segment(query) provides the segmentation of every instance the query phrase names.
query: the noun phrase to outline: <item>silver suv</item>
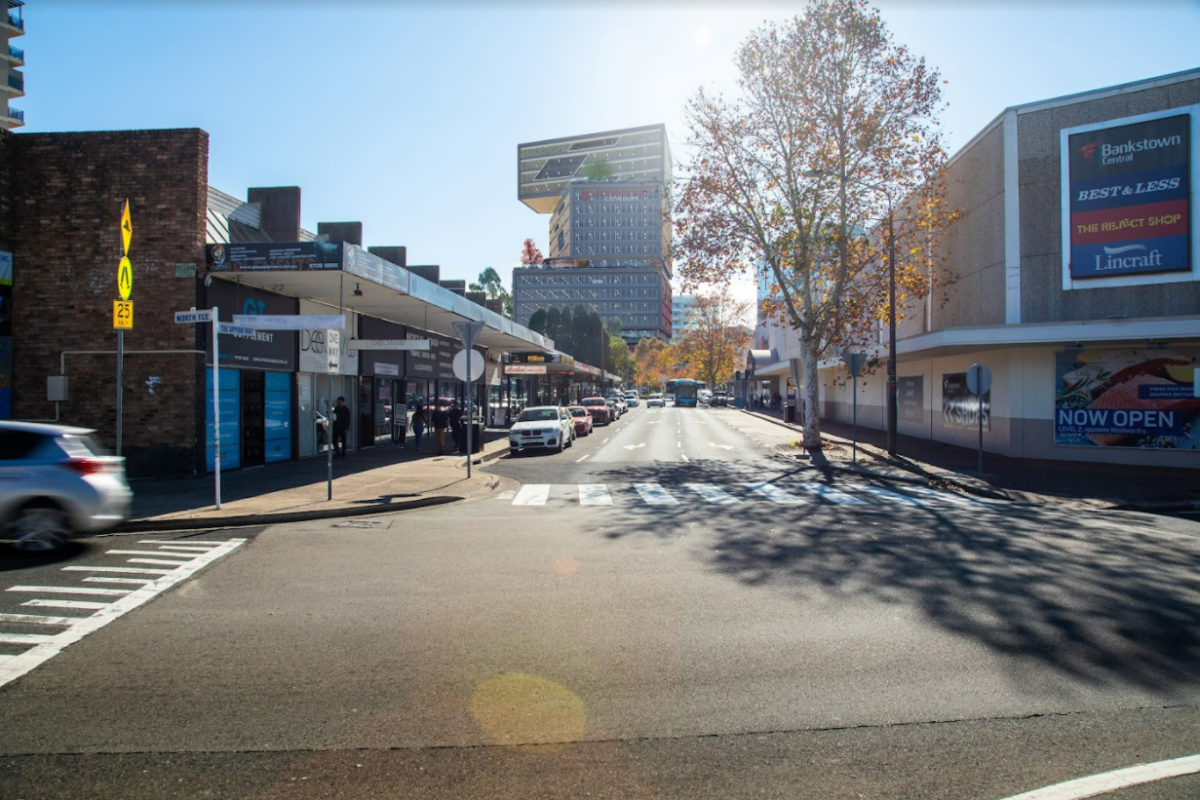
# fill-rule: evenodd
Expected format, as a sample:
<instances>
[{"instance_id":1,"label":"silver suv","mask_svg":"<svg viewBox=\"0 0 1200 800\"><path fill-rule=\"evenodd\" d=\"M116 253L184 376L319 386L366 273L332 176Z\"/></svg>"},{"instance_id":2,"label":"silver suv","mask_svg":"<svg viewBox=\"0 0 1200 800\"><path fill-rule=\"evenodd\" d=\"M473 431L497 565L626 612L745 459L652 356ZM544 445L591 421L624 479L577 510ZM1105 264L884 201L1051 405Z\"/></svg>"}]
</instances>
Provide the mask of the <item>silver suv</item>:
<instances>
[{"instance_id":1,"label":"silver suv","mask_svg":"<svg viewBox=\"0 0 1200 800\"><path fill-rule=\"evenodd\" d=\"M74 536L98 533L116 526L129 518L133 493L126 480L124 458L106 455L92 439L90 429L32 423L0 422L0 536L22 550L49 550L58 548Z\"/></svg>"}]
</instances>

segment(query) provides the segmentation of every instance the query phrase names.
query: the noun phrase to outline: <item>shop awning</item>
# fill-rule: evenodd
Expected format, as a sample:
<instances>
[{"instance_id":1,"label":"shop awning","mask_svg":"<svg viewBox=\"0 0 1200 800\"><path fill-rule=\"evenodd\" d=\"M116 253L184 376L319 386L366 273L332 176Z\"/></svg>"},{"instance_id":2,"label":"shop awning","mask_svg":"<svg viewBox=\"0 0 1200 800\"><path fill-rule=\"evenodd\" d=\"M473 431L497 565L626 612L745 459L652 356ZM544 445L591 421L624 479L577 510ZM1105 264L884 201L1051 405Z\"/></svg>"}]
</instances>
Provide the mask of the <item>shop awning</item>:
<instances>
[{"instance_id":1,"label":"shop awning","mask_svg":"<svg viewBox=\"0 0 1200 800\"><path fill-rule=\"evenodd\" d=\"M460 321L479 321L485 325L476 342L479 346L504 352L553 351L553 341L430 281L424 279L353 244L302 242L286 243L218 244L206 246L207 275L213 279L237 282L275 293L312 301L444 335L456 336L452 323Z\"/></svg>"}]
</instances>

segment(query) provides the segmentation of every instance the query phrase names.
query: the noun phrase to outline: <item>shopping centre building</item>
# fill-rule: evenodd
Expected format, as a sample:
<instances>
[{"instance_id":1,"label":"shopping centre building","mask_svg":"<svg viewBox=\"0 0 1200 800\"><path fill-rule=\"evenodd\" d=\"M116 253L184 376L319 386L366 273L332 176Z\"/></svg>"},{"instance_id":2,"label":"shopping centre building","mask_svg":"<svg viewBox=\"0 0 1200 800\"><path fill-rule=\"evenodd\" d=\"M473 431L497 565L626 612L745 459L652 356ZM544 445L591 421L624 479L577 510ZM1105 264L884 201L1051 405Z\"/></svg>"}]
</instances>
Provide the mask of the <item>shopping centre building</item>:
<instances>
[{"instance_id":1,"label":"shopping centre building","mask_svg":"<svg viewBox=\"0 0 1200 800\"><path fill-rule=\"evenodd\" d=\"M943 240L944 269L955 277L944 300L929 298L904 306L898 327L897 372L899 434L976 447L982 410L984 450L1017 457L1200 468L1200 182L1196 164L1200 163L1200 69L1008 108L950 159L946 180L948 205L962 213ZM761 321L746 365L752 375L741 391L801 397L794 389L804 376L793 331ZM874 351L879 364L857 382L858 424L886 427L886 325ZM849 422L854 401L844 365L832 359L820 363L820 416ZM965 377L972 364L986 365L992 376L991 390L979 398L970 392Z\"/></svg>"}]
</instances>

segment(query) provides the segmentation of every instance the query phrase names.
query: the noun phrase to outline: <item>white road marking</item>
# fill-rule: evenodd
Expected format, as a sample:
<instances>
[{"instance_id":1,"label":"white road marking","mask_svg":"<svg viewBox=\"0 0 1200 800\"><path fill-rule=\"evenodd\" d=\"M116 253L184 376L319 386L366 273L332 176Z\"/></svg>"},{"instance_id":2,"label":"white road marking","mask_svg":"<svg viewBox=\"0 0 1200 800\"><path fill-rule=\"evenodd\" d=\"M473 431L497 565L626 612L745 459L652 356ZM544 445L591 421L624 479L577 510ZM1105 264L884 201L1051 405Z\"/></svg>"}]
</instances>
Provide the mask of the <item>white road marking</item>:
<instances>
[{"instance_id":1,"label":"white road marking","mask_svg":"<svg viewBox=\"0 0 1200 800\"><path fill-rule=\"evenodd\" d=\"M685 455L681 454L681 459L685 462L687 462L691 460Z\"/></svg>"},{"instance_id":2,"label":"white road marking","mask_svg":"<svg viewBox=\"0 0 1200 800\"><path fill-rule=\"evenodd\" d=\"M516 505L545 505L548 499L550 489L550 485L546 485L529 484L521 487L511 504Z\"/></svg>"},{"instance_id":3,"label":"white road marking","mask_svg":"<svg viewBox=\"0 0 1200 800\"><path fill-rule=\"evenodd\" d=\"M54 600L33 599L25 602L20 605L27 607L67 608L65 609L89 609L93 610L107 608L110 604L88 601ZM7 681L3 679L3 672L0 672L0 680Z\"/></svg>"},{"instance_id":4,"label":"white road marking","mask_svg":"<svg viewBox=\"0 0 1200 800\"><path fill-rule=\"evenodd\" d=\"M757 482L759 483L745 483L746 487L770 500L775 503L789 505L800 505L808 503L808 499L793 495L769 483Z\"/></svg>"},{"instance_id":5,"label":"white road marking","mask_svg":"<svg viewBox=\"0 0 1200 800\"><path fill-rule=\"evenodd\" d=\"M644 501L651 505L678 505L679 501L674 498L671 494L660 485L655 483L638 483L633 486Z\"/></svg>"},{"instance_id":6,"label":"white road marking","mask_svg":"<svg viewBox=\"0 0 1200 800\"><path fill-rule=\"evenodd\" d=\"M579 487L580 505L613 505L613 500L606 486L602 484L581 484Z\"/></svg>"},{"instance_id":7,"label":"white road marking","mask_svg":"<svg viewBox=\"0 0 1200 800\"><path fill-rule=\"evenodd\" d=\"M65 630L51 637L45 642L0 663L0 687L27 673L80 639L128 612L140 606L167 589L189 578L208 565L232 552L247 541L243 537L215 543L208 552L173 570L152 570L168 575L150 584L133 590L109 604L37 599L27 601L21 605L32 607L89 608L97 610L90 616L81 618ZM116 568L64 567L63 571L111 570Z\"/></svg>"},{"instance_id":8,"label":"white road marking","mask_svg":"<svg viewBox=\"0 0 1200 800\"><path fill-rule=\"evenodd\" d=\"M915 493L941 501L963 506L974 507L986 506L990 505L964 496L951 491L937 491L927 487L915 486L909 486L908 490Z\"/></svg>"},{"instance_id":9,"label":"white road marking","mask_svg":"<svg viewBox=\"0 0 1200 800\"><path fill-rule=\"evenodd\" d=\"M728 450L733 449L733 446L729 445L725 445L709 442L709 446L713 447Z\"/></svg>"},{"instance_id":10,"label":"white road marking","mask_svg":"<svg viewBox=\"0 0 1200 800\"><path fill-rule=\"evenodd\" d=\"M863 485L862 490L874 495L903 505L924 507L924 503L907 495L892 491L879 486L869 485Z\"/></svg>"},{"instance_id":11,"label":"white road marking","mask_svg":"<svg viewBox=\"0 0 1200 800\"><path fill-rule=\"evenodd\" d=\"M207 550L221 547L225 542L184 541L178 540L140 540L137 544L157 544L162 546L173 547L201 548Z\"/></svg>"},{"instance_id":12,"label":"white road marking","mask_svg":"<svg viewBox=\"0 0 1200 800\"><path fill-rule=\"evenodd\" d=\"M163 565L184 565L189 562L181 561L175 561L162 558L132 558L127 559L127 563L140 564Z\"/></svg>"},{"instance_id":13,"label":"white road marking","mask_svg":"<svg viewBox=\"0 0 1200 800\"><path fill-rule=\"evenodd\" d=\"M801 485L804 489L817 495L823 499L827 500L836 504L846 504L851 505L864 504L866 502L825 484L813 483L803 483Z\"/></svg>"},{"instance_id":14,"label":"white road marking","mask_svg":"<svg viewBox=\"0 0 1200 800\"><path fill-rule=\"evenodd\" d=\"M510 501L514 498L516 494L516 490L507 490L497 495L494 499L499 500L506 500Z\"/></svg>"},{"instance_id":15,"label":"white road marking","mask_svg":"<svg viewBox=\"0 0 1200 800\"><path fill-rule=\"evenodd\" d=\"M37 645L44 644L53 639L55 635L41 634L17 634L0 632L0 643L21 644L30 644Z\"/></svg>"},{"instance_id":16,"label":"white road marking","mask_svg":"<svg viewBox=\"0 0 1200 800\"><path fill-rule=\"evenodd\" d=\"M586 459L591 455L587 454L581 457L582 458L577 459L575 463L579 463Z\"/></svg>"},{"instance_id":17,"label":"white road marking","mask_svg":"<svg viewBox=\"0 0 1200 800\"><path fill-rule=\"evenodd\" d=\"M644 447L646 443L640 443L636 445L628 445L622 447L628 450L632 450Z\"/></svg>"},{"instance_id":18,"label":"white road marking","mask_svg":"<svg viewBox=\"0 0 1200 800\"><path fill-rule=\"evenodd\" d=\"M729 505L741 503L739 499L729 494L714 484L698 483L686 483L685 486L698 494L706 501L713 504L722 505Z\"/></svg>"},{"instance_id":19,"label":"white road marking","mask_svg":"<svg viewBox=\"0 0 1200 800\"><path fill-rule=\"evenodd\" d=\"M151 579L139 578L122 578L100 577L87 577L82 579L84 582L114 584L135 584L140 586L144 586L155 581Z\"/></svg>"},{"instance_id":20,"label":"white road marking","mask_svg":"<svg viewBox=\"0 0 1200 800\"><path fill-rule=\"evenodd\" d=\"M5 622L35 625L69 627L77 622L82 618L74 617L61 617L25 614L2 613L0 616L0 622Z\"/></svg>"},{"instance_id":21,"label":"white road marking","mask_svg":"<svg viewBox=\"0 0 1200 800\"><path fill-rule=\"evenodd\" d=\"M65 571L96 572L110 572L117 573L159 575L170 575L174 570L147 568L120 567L68 566L61 568Z\"/></svg>"},{"instance_id":22,"label":"white road marking","mask_svg":"<svg viewBox=\"0 0 1200 800\"><path fill-rule=\"evenodd\" d=\"M1081 800L1128 787L1200 772L1200 754L1130 767L1073 780L1009 797L1004 800Z\"/></svg>"},{"instance_id":23,"label":"white road marking","mask_svg":"<svg viewBox=\"0 0 1200 800\"><path fill-rule=\"evenodd\" d=\"M121 596L128 594L129 590L108 589L84 587L36 586L18 585L9 588L5 591L15 592L58 594L78 594L108 596Z\"/></svg>"},{"instance_id":24,"label":"white road marking","mask_svg":"<svg viewBox=\"0 0 1200 800\"><path fill-rule=\"evenodd\" d=\"M161 550L108 550L105 554L114 555L135 555L158 556L165 556L173 558L178 558L189 559L195 556L200 551L180 552L173 552Z\"/></svg>"},{"instance_id":25,"label":"white road marking","mask_svg":"<svg viewBox=\"0 0 1200 800\"><path fill-rule=\"evenodd\" d=\"M605 444L609 442L611 438L611 437L607 438L602 441L602 444Z\"/></svg>"}]
</instances>

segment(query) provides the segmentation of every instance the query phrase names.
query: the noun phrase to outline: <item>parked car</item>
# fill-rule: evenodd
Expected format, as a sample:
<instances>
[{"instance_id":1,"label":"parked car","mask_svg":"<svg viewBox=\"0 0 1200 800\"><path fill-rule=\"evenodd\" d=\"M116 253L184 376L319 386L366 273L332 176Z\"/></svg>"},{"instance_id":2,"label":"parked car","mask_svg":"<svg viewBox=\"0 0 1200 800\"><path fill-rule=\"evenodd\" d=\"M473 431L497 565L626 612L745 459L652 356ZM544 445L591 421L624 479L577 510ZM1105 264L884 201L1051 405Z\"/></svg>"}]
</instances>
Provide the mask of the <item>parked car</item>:
<instances>
[{"instance_id":1,"label":"parked car","mask_svg":"<svg viewBox=\"0 0 1200 800\"><path fill-rule=\"evenodd\" d=\"M618 416L623 416L628 410L628 406L623 395L615 394L607 398L612 403L618 408Z\"/></svg>"},{"instance_id":2,"label":"parked car","mask_svg":"<svg viewBox=\"0 0 1200 800\"><path fill-rule=\"evenodd\" d=\"M558 406L535 406L523 410L509 431L509 450L518 453L530 448L551 448L561 452L572 445L575 438L575 429L572 417L565 408Z\"/></svg>"},{"instance_id":3,"label":"parked car","mask_svg":"<svg viewBox=\"0 0 1200 800\"><path fill-rule=\"evenodd\" d=\"M630 407L638 407L640 404L640 399L637 391L627 391L624 396L627 404Z\"/></svg>"},{"instance_id":4,"label":"parked car","mask_svg":"<svg viewBox=\"0 0 1200 800\"><path fill-rule=\"evenodd\" d=\"M648 396L646 404L648 408L654 407L665 408L665 397L660 393L654 393Z\"/></svg>"},{"instance_id":5,"label":"parked car","mask_svg":"<svg viewBox=\"0 0 1200 800\"><path fill-rule=\"evenodd\" d=\"M93 430L67 426L3 421L0 425L0 537L13 543L16 548L29 551L57 549L76 536L100 533L128 520L133 496L126 479L124 458L105 454L92 438Z\"/></svg>"},{"instance_id":6,"label":"parked car","mask_svg":"<svg viewBox=\"0 0 1200 800\"><path fill-rule=\"evenodd\" d=\"M586 436L592 433L594 426L594 422L592 417L586 408L581 406L571 406L567 408L573 419L575 428L575 432L577 436Z\"/></svg>"},{"instance_id":7,"label":"parked car","mask_svg":"<svg viewBox=\"0 0 1200 800\"><path fill-rule=\"evenodd\" d=\"M724 392L718 391L713 394L710 400L710 406L715 407L724 407L728 406L728 395Z\"/></svg>"},{"instance_id":8,"label":"parked car","mask_svg":"<svg viewBox=\"0 0 1200 800\"><path fill-rule=\"evenodd\" d=\"M586 397L581 400L580 405L588 410L589 414L593 417L594 424L598 424L609 425L614 419L614 415L607 401L601 397Z\"/></svg>"}]
</instances>

